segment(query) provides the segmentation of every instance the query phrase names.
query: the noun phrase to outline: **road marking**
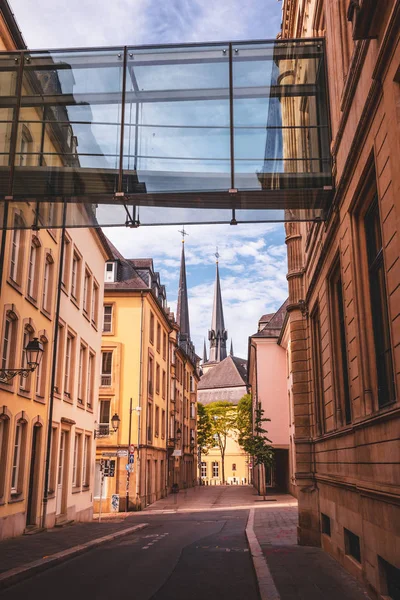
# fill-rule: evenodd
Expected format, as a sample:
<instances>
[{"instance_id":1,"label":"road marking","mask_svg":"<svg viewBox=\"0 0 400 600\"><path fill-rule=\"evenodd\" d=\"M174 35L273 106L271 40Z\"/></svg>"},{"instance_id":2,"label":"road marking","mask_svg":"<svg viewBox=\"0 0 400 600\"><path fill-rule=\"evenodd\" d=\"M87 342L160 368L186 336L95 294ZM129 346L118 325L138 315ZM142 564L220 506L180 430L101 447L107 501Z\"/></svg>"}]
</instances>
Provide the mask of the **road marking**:
<instances>
[{"instance_id":1,"label":"road marking","mask_svg":"<svg viewBox=\"0 0 400 600\"><path fill-rule=\"evenodd\" d=\"M251 508L250 510L246 528L246 536L248 541L253 562L258 582L261 600L280 600L280 596L276 587L260 545L254 531L254 521L255 509Z\"/></svg>"}]
</instances>

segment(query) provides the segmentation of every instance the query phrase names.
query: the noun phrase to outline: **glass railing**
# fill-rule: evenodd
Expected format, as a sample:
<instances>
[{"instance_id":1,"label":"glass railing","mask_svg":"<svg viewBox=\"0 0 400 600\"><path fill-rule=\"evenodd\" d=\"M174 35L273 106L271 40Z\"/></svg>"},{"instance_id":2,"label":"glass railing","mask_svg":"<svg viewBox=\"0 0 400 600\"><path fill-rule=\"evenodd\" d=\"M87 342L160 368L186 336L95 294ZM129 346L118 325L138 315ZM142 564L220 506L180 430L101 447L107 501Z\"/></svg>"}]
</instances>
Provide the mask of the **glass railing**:
<instances>
[{"instance_id":1,"label":"glass railing","mask_svg":"<svg viewBox=\"0 0 400 600\"><path fill-rule=\"evenodd\" d=\"M332 196L329 117L323 40L314 39L177 46L35 51L0 54L0 197L4 208L30 202L33 214L24 216L27 225L61 227L63 211L59 205L66 199L69 205L66 218L68 226L142 224L197 222L257 221L323 218ZM7 210L6 226L10 226L11 211Z\"/></svg>"}]
</instances>

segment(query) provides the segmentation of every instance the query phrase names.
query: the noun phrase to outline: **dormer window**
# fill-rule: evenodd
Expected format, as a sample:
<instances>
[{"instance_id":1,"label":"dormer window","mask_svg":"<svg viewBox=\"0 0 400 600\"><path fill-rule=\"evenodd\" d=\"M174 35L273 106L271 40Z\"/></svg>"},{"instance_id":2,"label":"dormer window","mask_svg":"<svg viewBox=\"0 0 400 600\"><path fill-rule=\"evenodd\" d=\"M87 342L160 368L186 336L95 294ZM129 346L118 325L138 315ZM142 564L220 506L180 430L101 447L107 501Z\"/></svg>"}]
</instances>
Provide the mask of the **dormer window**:
<instances>
[{"instance_id":1,"label":"dormer window","mask_svg":"<svg viewBox=\"0 0 400 600\"><path fill-rule=\"evenodd\" d=\"M380 16L384 11L386 0L382 4L377 14L376 10L378 3L376 0L350 0L348 7L347 18L352 23L353 35L354 40L372 39L377 37L380 25Z\"/></svg>"},{"instance_id":2,"label":"dormer window","mask_svg":"<svg viewBox=\"0 0 400 600\"><path fill-rule=\"evenodd\" d=\"M115 282L116 278L116 262L107 262L105 265L105 282Z\"/></svg>"}]
</instances>

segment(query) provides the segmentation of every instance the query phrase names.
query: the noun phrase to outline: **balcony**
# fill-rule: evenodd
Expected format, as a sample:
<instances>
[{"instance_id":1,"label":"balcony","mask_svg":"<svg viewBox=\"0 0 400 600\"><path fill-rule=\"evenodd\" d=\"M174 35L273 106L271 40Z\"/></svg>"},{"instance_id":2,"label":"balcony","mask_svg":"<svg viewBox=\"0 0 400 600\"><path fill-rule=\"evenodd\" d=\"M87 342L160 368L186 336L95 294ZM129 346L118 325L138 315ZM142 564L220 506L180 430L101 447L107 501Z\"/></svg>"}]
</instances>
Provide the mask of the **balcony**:
<instances>
[{"instance_id":1,"label":"balcony","mask_svg":"<svg viewBox=\"0 0 400 600\"><path fill-rule=\"evenodd\" d=\"M0 208L31 205L32 211L24 211L24 227L61 227L63 222L62 202L66 201L65 223L68 227L197 223L227 223L323 219L332 197L329 117L323 39L168 46L0 53L0 107L2 113L0 155ZM6 227L13 227L12 211L4 214Z\"/></svg>"}]
</instances>

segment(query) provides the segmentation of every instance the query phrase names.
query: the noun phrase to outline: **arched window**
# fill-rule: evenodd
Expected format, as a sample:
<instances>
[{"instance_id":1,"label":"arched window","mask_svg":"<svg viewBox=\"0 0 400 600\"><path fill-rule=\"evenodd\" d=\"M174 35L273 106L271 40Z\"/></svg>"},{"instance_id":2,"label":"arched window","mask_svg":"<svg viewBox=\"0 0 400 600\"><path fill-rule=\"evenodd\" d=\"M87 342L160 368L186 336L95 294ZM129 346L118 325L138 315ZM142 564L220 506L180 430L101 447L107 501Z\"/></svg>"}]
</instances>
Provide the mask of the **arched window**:
<instances>
[{"instance_id":1,"label":"arched window","mask_svg":"<svg viewBox=\"0 0 400 600\"><path fill-rule=\"evenodd\" d=\"M10 414L6 406L4 406L0 415L0 501L4 497L5 491L5 481L8 453L9 436L10 428Z\"/></svg>"},{"instance_id":2,"label":"arched window","mask_svg":"<svg viewBox=\"0 0 400 600\"><path fill-rule=\"evenodd\" d=\"M44 398L45 394L46 383L46 379L49 357L49 347L47 335L45 329L39 333L39 338L43 345L43 353L41 361L39 365L36 370L36 377L35 392L36 396L40 398Z\"/></svg>"},{"instance_id":3,"label":"arched window","mask_svg":"<svg viewBox=\"0 0 400 600\"><path fill-rule=\"evenodd\" d=\"M31 239L28 268L27 290L27 294L32 300L37 300L39 283L40 271L40 256L41 244L39 239L35 234Z\"/></svg>"},{"instance_id":4,"label":"arched window","mask_svg":"<svg viewBox=\"0 0 400 600\"><path fill-rule=\"evenodd\" d=\"M20 212L15 212L13 220L13 228L11 232L10 249L10 257L9 276L13 283L14 283L21 287L22 279L24 252L24 241L26 232L22 229L25 225L23 217Z\"/></svg>"},{"instance_id":5,"label":"arched window","mask_svg":"<svg viewBox=\"0 0 400 600\"><path fill-rule=\"evenodd\" d=\"M17 343L18 316L14 309L14 305L8 305L9 308L6 307L3 324L1 354L1 368L4 369L13 368L15 365L16 341Z\"/></svg>"},{"instance_id":6,"label":"arched window","mask_svg":"<svg viewBox=\"0 0 400 600\"><path fill-rule=\"evenodd\" d=\"M31 324L30 319L25 324L23 331L22 343L21 352L21 368L27 368L27 357L25 349L29 342L33 339L35 331L34 326ZM32 375L30 374L26 377L20 376L19 387L21 391L28 393L31 388Z\"/></svg>"}]
</instances>

